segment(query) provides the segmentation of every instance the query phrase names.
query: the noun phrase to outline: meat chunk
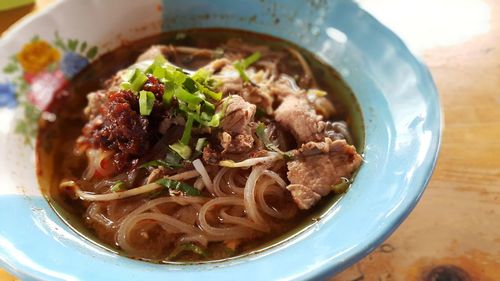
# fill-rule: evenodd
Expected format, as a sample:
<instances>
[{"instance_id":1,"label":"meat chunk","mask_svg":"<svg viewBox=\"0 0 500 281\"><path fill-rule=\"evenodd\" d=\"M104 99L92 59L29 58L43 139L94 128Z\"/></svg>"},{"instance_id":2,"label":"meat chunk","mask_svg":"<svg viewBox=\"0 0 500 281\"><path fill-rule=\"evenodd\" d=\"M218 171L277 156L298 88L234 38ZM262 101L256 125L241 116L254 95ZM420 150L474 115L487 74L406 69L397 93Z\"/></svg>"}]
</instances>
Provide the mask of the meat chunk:
<instances>
[{"instance_id":1,"label":"meat chunk","mask_svg":"<svg viewBox=\"0 0 500 281\"><path fill-rule=\"evenodd\" d=\"M242 97L235 95L231 95L229 98L226 110L223 118L221 121L220 127L225 131L234 134L240 134L248 132L248 127L249 123L253 120L256 110L256 106L245 101ZM222 103L218 109L220 111L224 105Z\"/></svg>"},{"instance_id":2,"label":"meat chunk","mask_svg":"<svg viewBox=\"0 0 500 281\"><path fill-rule=\"evenodd\" d=\"M251 134L239 134L234 137L227 133L223 131L221 138L221 146L224 148L223 153L244 153L250 151L253 147L254 140Z\"/></svg>"},{"instance_id":3,"label":"meat chunk","mask_svg":"<svg viewBox=\"0 0 500 281\"><path fill-rule=\"evenodd\" d=\"M162 45L153 45L138 57L136 62L139 62L147 60L153 60L157 57L161 55L163 55L168 52L168 46Z\"/></svg>"},{"instance_id":4,"label":"meat chunk","mask_svg":"<svg viewBox=\"0 0 500 281\"><path fill-rule=\"evenodd\" d=\"M295 203L301 209L308 209L321 199L321 195L320 195L316 193L311 189L306 186L299 184L292 184L288 186L287 187L287 188L291 193Z\"/></svg>"},{"instance_id":5,"label":"meat chunk","mask_svg":"<svg viewBox=\"0 0 500 281\"><path fill-rule=\"evenodd\" d=\"M331 190L332 186L341 183L343 178L350 178L361 163L361 156L358 154L353 146L347 144L345 140L339 140L333 141L326 137L323 142L309 142L302 145L295 154L295 160L291 161L287 163L288 170L287 174L290 184L287 188L291 193L294 200L298 207L302 209L308 209L314 205L322 196L326 196Z\"/></svg>"},{"instance_id":6,"label":"meat chunk","mask_svg":"<svg viewBox=\"0 0 500 281\"><path fill-rule=\"evenodd\" d=\"M226 110L220 126L224 130L219 138L223 149L222 153L242 153L250 151L253 147L254 139L252 135L250 124L253 120L256 110L256 106L247 102L241 97L236 95L234 95L227 97L229 98ZM223 104L219 106L218 111L222 110Z\"/></svg>"},{"instance_id":7,"label":"meat chunk","mask_svg":"<svg viewBox=\"0 0 500 281\"><path fill-rule=\"evenodd\" d=\"M325 123L322 119L322 116L318 115L305 98L295 94L286 96L283 101L276 110L274 114L277 122L292 133L296 139L298 143L304 143L314 141L318 142L323 140L324 136L323 132L325 127Z\"/></svg>"}]
</instances>

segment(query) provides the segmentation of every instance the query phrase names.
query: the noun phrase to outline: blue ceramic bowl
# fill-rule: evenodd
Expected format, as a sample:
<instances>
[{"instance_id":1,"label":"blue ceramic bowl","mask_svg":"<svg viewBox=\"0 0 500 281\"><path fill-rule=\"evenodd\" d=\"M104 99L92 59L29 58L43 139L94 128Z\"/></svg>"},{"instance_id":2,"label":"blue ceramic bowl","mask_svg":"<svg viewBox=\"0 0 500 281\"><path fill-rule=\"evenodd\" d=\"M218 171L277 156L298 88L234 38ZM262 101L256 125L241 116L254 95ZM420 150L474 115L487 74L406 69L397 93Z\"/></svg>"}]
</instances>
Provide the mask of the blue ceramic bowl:
<instances>
[{"instance_id":1,"label":"blue ceramic bowl","mask_svg":"<svg viewBox=\"0 0 500 281\"><path fill-rule=\"evenodd\" d=\"M415 206L431 176L439 149L441 130L441 116L438 96L430 74L423 64L413 55L399 38L353 2L348 0L314 1L243 0L239 1L222 0L206 1L187 0L179 1L94 1L61 1L40 13L30 16L8 32L0 41L0 65L12 67L0 75L0 118L2 122L0 128L0 173L4 187L0 194L0 265L24 280L239 280L285 280L324 278L340 271L365 256L392 233ZM134 39L162 31L200 27L231 27L265 33L291 41L311 51L338 70L353 90L360 105L365 123L365 160L351 188L325 216L311 227L286 242L259 253L227 261L194 265L158 265L121 257L92 244L74 232L58 218L40 193L35 179L33 149L23 145L23 139L30 140L29 132L15 133L16 122L36 126L23 111L27 109L25 100L43 108L43 97L35 96L28 90L35 82L25 74L30 71L49 76L51 81L64 82L78 71L78 65L68 69L66 59L78 58L81 66L96 56L118 45L120 40ZM10 56L27 52L26 45L44 39L49 43L45 51L60 54L53 57L52 70L44 72L18 55L16 60ZM29 85L27 90L18 83L19 79ZM78 39L76 44L65 39Z\"/></svg>"}]
</instances>

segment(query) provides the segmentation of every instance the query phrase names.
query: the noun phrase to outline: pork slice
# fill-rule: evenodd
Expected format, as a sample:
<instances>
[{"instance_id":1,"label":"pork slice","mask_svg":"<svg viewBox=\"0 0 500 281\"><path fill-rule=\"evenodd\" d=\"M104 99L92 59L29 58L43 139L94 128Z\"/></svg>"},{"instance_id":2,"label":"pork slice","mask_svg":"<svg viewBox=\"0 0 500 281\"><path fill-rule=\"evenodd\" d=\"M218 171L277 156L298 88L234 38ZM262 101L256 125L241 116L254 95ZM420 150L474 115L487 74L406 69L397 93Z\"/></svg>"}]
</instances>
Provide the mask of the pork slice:
<instances>
[{"instance_id":1,"label":"pork slice","mask_svg":"<svg viewBox=\"0 0 500 281\"><path fill-rule=\"evenodd\" d=\"M296 151L294 160L287 163L288 171L287 176L291 184L286 188L290 191L295 202L300 209L309 209L319 201L321 197L329 194L333 186L342 182L342 178L350 178L356 169L360 166L362 158L351 145L347 144L345 140L337 140L333 141L326 137L323 142L309 142L303 145Z\"/></svg>"},{"instance_id":2,"label":"pork slice","mask_svg":"<svg viewBox=\"0 0 500 281\"><path fill-rule=\"evenodd\" d=\"M309 103L305 97L296 94L292 94L285 97L274 113L275 119L279 124L291 132L300 144L313 141L319 142L324 139L324 133L325 123L320 115L316 114L315 110Z\"/></svg>"},{"instance_id":3,"label":"pork slice","mask_svg":"<svg viewBox=\"0 0 500 281\"><path fill-rule=\"evenodd\" d=\"M247 102L241 97L237 95L232 95L227 98L229 98L226 110L224 116L221 121L220 127L225 131L233 135L236 134L248 133L249 129L248 125L252 122L256 111L256 106ZM222 110L224 103L220 103L222 104L218 107L218 111Z\"/></svg>"},{"instance_id":4,"label":"pork slice","mask_svg":"<svg viewBox=\"0 0 500 281\"><path fill-rule=\"evenodd\" d=\"M148 60L153 60L160 55L163 55L169 52L169 47L165 45L153 45L140 55L138 57L136 61L136 62L140 62Z\"/></svg>"},{"instance_id":5,"label":"pork slice","mask_svg":"<svg viewBox=\"0 0 500 281\"><path fill-rule=\"evenodd\" d=\"M239 134L234 137L227 133L228 132L223 132L221 136L221 145L224 149L222 153L245 153L250 151L254 146L254 140L251 134Z\"/></svg>"}]
</instances>

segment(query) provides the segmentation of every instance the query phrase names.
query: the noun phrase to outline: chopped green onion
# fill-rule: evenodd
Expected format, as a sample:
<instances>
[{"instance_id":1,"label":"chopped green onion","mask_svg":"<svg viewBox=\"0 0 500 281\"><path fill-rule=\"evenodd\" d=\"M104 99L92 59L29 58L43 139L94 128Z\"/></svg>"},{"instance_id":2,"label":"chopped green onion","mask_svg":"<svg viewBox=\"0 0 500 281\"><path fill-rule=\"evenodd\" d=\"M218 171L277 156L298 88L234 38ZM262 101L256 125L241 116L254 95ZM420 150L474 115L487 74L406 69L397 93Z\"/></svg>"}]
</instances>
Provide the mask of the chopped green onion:
<instances>
[{"instance_id":1,"label":"chopped green onion","mask_svg":"<svg viewBox=\"0 0 500 281\"><path fill-rule=\"evenodd\" d=\"M140 69L136 68L134 73L130 80L128 82L132 83L131 84L131 90L136 93L139 91L146 82L148 79L147 77Z\"/></svg>"},{"instance_id":2,"label":"chopped green onion","mask_svg":"<svg viewBox=\"0 0 500 281\"><path fill-rule=\"evenodd\" d=\"M192 152L190 147L187 145L180 142L178 142L168 146L171 148L171 149L184 159L189 159L191 155Z\"/></svg>"},{"instance_id":3,"label":"chopped green onion","mask_svg":"<svg viewBox=\"0 0 500 281\"><path fill-rule=\"evenodd\" d=\"M260 52L256 52L244 59L238 61L233 64L234 68L238 71L240 76L243 80L243 81L248 83L249 79L245 71L249 66L259 60L261 56Z\"/></svg>"},{"instance_id":4,"label":"chopped green onion","mask_svg":"<svg viewBox=\"0 0 500 281\"><path fill-rule=\"evenodd\" d=\"M223 114L219 113L215 113L217 114L214 114L209 122L206 122L202 123L206 126L211 127L217 127L221 124L220 123L221 118L222 120Z\"/></svg>"},{"instance_id":5,"label":"chopped green onion","mask_svg":"<svg viewBox=\"0 0 500 281\"><path fill-rule=\"evenodd\" d=\"M178 86L182 86L184 82L187 78L188 76L180 70L174 67L169 65L164 67L165 69L165 78L173 83Z\"/></svg>"},{"instance_id":6,"label":"chopped green onion","mask_svg":"<svg viewBox=\"0 0 500 281\"><path fill-rule=\"evenodd\" d=\"M181 161L182 159L178 154L173 151L168 151L165 157L165 162L174 167L182 167Z\"/></svg>"},{"instance_id":7,"label":"chopped green onion","mask_svg":"<svg viewBox=\"0 0 500 281\"><path fill-rule=\"evenodd\" d=\"M113 192L117 192L122 190L125 189L125 183L122 181L116 181L118 182L114 183L110 190Z\"/></svg>"},{"instance_id":8,"label":"chopped green onion","mask_svg":"<svg viewBox=\"0 0 500 281\"><path fill-rule=\"evenodd\" d=\"M139 100L139 106L140 114L144 116L148 116L151 112L153 108L154 105L155 97L153 93L149 91L140 91Z\"/></svg>"},{"instance_id":9,"label":"chopped green onion","mask_svg":"<svg viewBox=\"0 0 500 281\"><path fill-rule=\"evenodd\" d=\"M127 82L129 82L132 78L135 72L135 70L129 69L128 69L123 72L122 73L120 76L121 80Z\"/></svg>"},{"instance_id":10,"label":"chopped green onion","mask_svg":"<svg viewBox=\"0 0 500 281\"><path fill-rule=\"evenodd\" d=\"M183 243L179 245L178 245L169 255L167 259L170 260L174 259L178 256L183 252L185 251L189 251L203 257L207 257L209 255L208 254L205 249L204 249L197 245L193 243Z\"/></svg>"},{"instance_id":11,"label":"chopped green onion","mask_svg":"<svg viewBox=\"0 0 500 281\"><path fill-rule=\"evenodd\" d=\"M204 100L199 97L195 95L190 93L181 87L176 87L174 90L174 96L179 100L185 102L190 105L197 105L199 104Z\"/></svg>"},{"instance_id":12,"label":"chopped green onion","mask_svg":"<svg viewBox=\"0 0 500 281\"><path fill-rule=\"evenodd\" d=\"M189 141L191 138L191 132L193 124L193 117L192 115L188 115L187 119L183 133L180 143L185 144L183 145L188 145Z\"/></svg>"},{"instance_id":13,"label":"chopped green onion","mask_svg":"<svg viewBox=\"0 0 500 281\"><path fill-rule=\"evenodd\" d=\"M261 122L260 121L258 125L256 128L256 134L257 136L262 142L267 149L278 153L282 155L286 160L290 160L293 156L293 153L289 152L284 152L277 147L276 145L271 142L265 133L265 125Z\"/></svg>"},{"instance_id":14,"label":"chopped green onion","mask_svg":"<svg viewBox=\"0 0 500 281\"><path fill-rule=\"evenodd\" d=\"M161 79L165 78L165 69L159 65L157 66L155 66L152 73L153 76L159 79Z\"/></svg>"},{"instance_id":15,"label":"chopped green onion","mask_svg":"<svg viewBox=\"0 0 500 281\"><path fill-rule=\"evenodd\" d=\"M123 90L131 90L132 86L133 85L129 82L123 82L120 84L120 88Z\"/></svg>"},{"instance_id":16,"label":"chopped green onion","mask_svg":"<svg viewBox=\"0 0 500 281\"><path fill-rule=\"evenodd\" d=\"M215 92L211 90L207 87L204 86L200 83L196 81L195 82L198 88L203 94L207 95L213 99L219 101L222 97L222 92Z\"/></svg>"},{"instance_id":17,"label":"chopped green onion","mask_svg":"<svg viewBox=\"0 0 500 281\"><path fill-rule=\"evenodd\" d=\"M131 90L135 93L137 93L148 80L148 78L140 69L136 68L134 74L130 79L128 82L130 82L130 90Z\"/></svg>"},{"instance_id":18,"label":"chopped green onion","mask_svg":"<svg viewBox=\"0 0 500 281\"><path fill-rule=\"evenodd\" d=\"M194 80L201 83L205 83L205 81L209 78L211 74L208 70L204 68L201 68L199 69L190 77Z\"/></svg>"},{"instance_id":19,"label":"chopped green onion","mask_svg":"<svg viewBox=\"0 0 500 281\"><path fill-rule=\"evenodd\" d=\"M155 57L153 63L147 68L145 72L153 75L158 78L162 78L163 77L158 77L155 75L154 74L154 70L166 63L167 61L163 55L159 55Z\"/></svg>"},{"instance_id":20,"label":"chopped green onion","mask_svg":"<svg viewBox=\"0 0 500 281\"><path fill-rule=\"evenodd\" d=\"M170 82L166 82L165 84L164 82L164 93L162 98L164 103L167 105L171 105L170 104L174 95L174 90L175 86L174 84Z\"/></svg>"},{"instance_id":21,"label":"chopped green onion","mask_svg":"<svg viewBox=\"0 0 500 281\"><path fill-rule=\"evenodd\" d=\"M153 160L143 164L138 168L158 167L160 167L175 168L182 167L182 165L178 163L172 163L160 159L156 160Z\"/></svg>"},{"instance_id":22,"label":"chopped green onion","mask_svg":"<svg viewBox=\"0 0 500 281\"><path fill-rule=\"evenodd\" d=\"M188 184L178 181L166 178L163 178L159 180L155 182L155 183L159 184L168 189L173 190L180 191L189 196L200 196L201 194L199 190L192 186Z\"/></svg>"},{"instance_id":23,"label":"chopped green onion","mask_svg":"<svg viewBox=\"0 0 500 281\"><path fill-rule=\"evenodd\" d=\"M197 141L195 148L195 151L201 152L203 149L207 144L208 143L206 138L199 138Z\"/></svg>"}]
</instances>

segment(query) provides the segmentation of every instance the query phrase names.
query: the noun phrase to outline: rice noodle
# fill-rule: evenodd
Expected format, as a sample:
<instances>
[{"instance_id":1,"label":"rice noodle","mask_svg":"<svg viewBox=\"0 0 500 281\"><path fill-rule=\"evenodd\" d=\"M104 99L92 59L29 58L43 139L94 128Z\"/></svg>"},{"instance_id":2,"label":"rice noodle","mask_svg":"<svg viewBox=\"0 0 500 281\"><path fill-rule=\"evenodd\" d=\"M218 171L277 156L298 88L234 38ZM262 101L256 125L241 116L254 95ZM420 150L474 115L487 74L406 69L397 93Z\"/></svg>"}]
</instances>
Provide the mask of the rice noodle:
<instances>
[{"instance_id":1,"label":"rice noodle","mask_svg":"<svg viewBox=\"0 0 500 281\"><path fill-rule=\"evenodd\" d=\"M203 182L203 180L201 177L199 178L194 182L193 187L194 187L199 190L200 190L200 191L204 189L205 186Z\"/></svg>"},{"instance_id":2,"label":"rice noodle","mask_svg":"<svg viewBox=\"0 0 500 281\"><path fill-rule=\"evenodd\" d=\"M215 206L220 205L238 205L243 206L244 204L242 199L237 197L218 197L211 200L203 205L199 212L199 225L210 238L208 240L215 241L220 241L230 239L238 239L252 236L253 232L250 226L252 222L250 221L245 225L232 226L226 227L217 227L211 226L208 222L206 218L208 211Z\"/></svg>"},{"instance_id":3,"label":"rice noodle","mask_svg":"<svg viewBox=\"0 0 500 281\"><path fill-rule=\"evenodd\" d=\"M219 166L232 168L243 167L250 167L254 166L258 164L267 164L283 159L282 155L276 152L268 152L268 156L252 158L239 162L235 162L231 160L223 160L219 162Z\"/></svg>"},{"instance_id":4,"label":"rice noodle","mask_svg":"<svg viewBox=\"0 0 500 281\"><path fill-rule=\"evenodd\" d=\"M113 225L113 221L109 219L102 213L101 206L97 203L91 203L87 209L86 214L88 217L93 219L97 222L108 228L112 226Z\"/></svg>"},{"instance_id":5,"label":"rice noodle","mask_svg":"<svg viewBox=\"0 0 500 281\"><path fill-rule=\"evenodd\" d=\"M244 192L244 184L246 181L246 179L242 179L245 181L243 181L244 183L242 184L243 187L239 187L242 185L239 185L235 182L235 177L239 178L237 179L243 178L237 174L236 175L234 174L238 171L236 169L232 169L229 173L228 180L228 186L231 192L238 195L243 195Z\"/></svg>"},{"instance_id":6,"label":"rice noodle","mask_svg":"<svg viewBox=\"0 0 500 281\"><path fill-rule=\"evenodd\" d=\"M263 166L257 166L252 168L252 171L249 176L246 183L244 193L244 202L246 211L248 216L256 223L262 225L267 225L264 219L259 212L255 198L255 194L256 184L259 177L263 174L264 168Z\"/></svg>"},{"instance_id":7,"label":"rice noodle","mask_svg":"<svg viewBox=\"0 0 500 281\"><path fill-rule=\"evenodd\" d=\"M187 224L170 216L165 214L151 213L142 213L144 214L135 215L123 221L123 222L118 229L117 234L117 242L119 246L123 249L127 251L134 252L136 249L128 243L128 237L136 224L140 221L147 220L151 220L155 221L159 224L162 225L163 229L169 232L174 233L200 234L199 230L192 225Z\"/></svg>"},{"instance_id":8,"label":"rice noodle","mask_svg":"<svg viewBox=\"0 0 500 281\"><path fill-rule=\"evenodd\" d=\"M229 170L229 169L225 167L221 169L220 169L214 178L213 187L214 194L220 197L227 196L229 195L223 192L221 185L221 181L223 177Z\"/></svg>"},{"instance_id":9,"label":"rice noodle","mask_svg":"<svg viewBox=\"0 0 500 281\"><path fill-rule=\"evenodd\" d=\"M194 167L201 177L203 181L204 184L211 193L214 193L214 190L212 181L209 176L203 164L200 159L197 159L192 162L192 163Z\"/></svg>"},{"instance_id":10,"label":"rice noodle","mask_svg":"<svg viewBox=\"0 0 500 281\"><path fill-rule=\"evenodd\" d=\"M266 214L279 219L288 219L294 216L296 212L284 212L287 210L279 210L271 206L266 202L265 195L273 195L279 198L278 201L283 201L287 200L283 197L285 196L284 189L280 186L275 184L274 180L273 179L269 180L261 180L256 187L256 197L259 209L266 213Z\"/></svg>"},{"instance_id":11,"label":"rice noodle","mask_svg":"<svg viewBox=\"0 0 500 281\"><path fill-rule=\"evenodd\" d=\"M144 185L124 191L102 194L95 194L82 191L78 185L73 181L67 181L60 184L60 188L72 188L78 198L82 200L89 201L109 201L121 199L147 193L148 193L164 187L161 185L156 183L152 183ZM196 170L189 171L174 175L166 178L179 181L189 179L198 176L199 174Z\"/></svg>"}]
</instances>

